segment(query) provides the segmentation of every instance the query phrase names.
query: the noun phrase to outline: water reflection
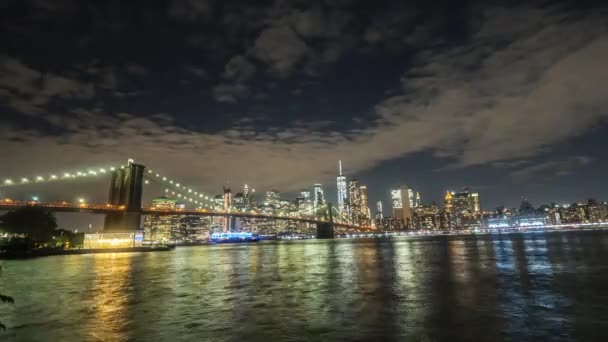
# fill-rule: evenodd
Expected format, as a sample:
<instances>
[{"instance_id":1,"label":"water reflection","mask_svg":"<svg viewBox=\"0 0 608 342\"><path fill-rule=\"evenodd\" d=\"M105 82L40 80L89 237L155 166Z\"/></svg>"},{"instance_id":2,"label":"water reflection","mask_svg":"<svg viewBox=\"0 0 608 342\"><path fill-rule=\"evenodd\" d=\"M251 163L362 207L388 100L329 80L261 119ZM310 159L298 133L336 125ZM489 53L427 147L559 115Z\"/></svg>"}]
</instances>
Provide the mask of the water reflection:
<instances>
[{"instance_id":1,"label":"water reflection","mask_svg":"<svg viewBox=\"0 0 608 342\"><path fill-rule=\"evenodd\" d=\"M462 340L515 340L528 339L601 340L606 334L602 327L608 319L608 297L605 293L608 233L555 233L379 240L354 240L312 241L180 248L171 252L58 257L6 262L2 288L17 298L17 305L9 311L0 312L0 319L13 327L1 337L26 341L135 340L276 341L385 341L457 339Z\"/></svg>"}]
</instances>

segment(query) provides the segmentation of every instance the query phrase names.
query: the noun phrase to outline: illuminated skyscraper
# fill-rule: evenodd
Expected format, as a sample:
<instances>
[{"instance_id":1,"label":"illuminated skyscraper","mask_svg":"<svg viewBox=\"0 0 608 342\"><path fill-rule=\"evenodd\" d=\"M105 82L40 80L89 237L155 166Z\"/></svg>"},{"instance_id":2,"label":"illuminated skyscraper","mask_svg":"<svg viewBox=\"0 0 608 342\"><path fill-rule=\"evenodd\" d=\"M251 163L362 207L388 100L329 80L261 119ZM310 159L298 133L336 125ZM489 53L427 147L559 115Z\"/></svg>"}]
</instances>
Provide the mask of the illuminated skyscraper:
<instances>
[{"instance_id":1,"label":"illuminated skyscraper","mask_svg":"<svg viewBox=\"0 0 608 342\"><path fill-rule=\"evenodd\" d=\"M280 195L279 191L275 190L271 190L266 192L266 196L265 203L270 206L274 208L279 208L280 204Z\"/></svg>"},{"instance_id":2,"label":"illuminated skyscraper","mask_svg":"<svg viewBox=\"0 0 608 342\"><path fill-rule=\"evenodd\" d=\"M353 179L348 182L348 187L349 209L350 219L353 224L358 224L361 214L361 195L359 183L357 179Z\"/></svg>"},{"instance_id":3,"label":"illuminated skyscraper","mask_svg":"<svg viewBox=\"0 0 608 342\"><path fill-rule=\"evenodd\" d=\"M381 201L377 201L377 213L376 218L380 220L384 219L383 218L383 208L382 203Z\"/></svg>"},{"instance_id":4,"label":"illuminated skyscraper","mask_svg":"<svg viewBox=\"0 0 608 342\"><path fill-rule=\"evenodd\" d=\"M325 204L325 200L322 185L317 183L318 184L314 184L314 207L315 209Z\"/></svg>"},{"instance_id":5,"label":"illuminated skyscraper","mask_svg":"<svg viewBox=\"0 0 608 342\"><path fill-rule=\"evenodd\" d=\"M466 188L461 192L447 192L446 195L444 205L444 212L449 216L450 228L465 228L479 226L481 222L481 212L479 198L479 194L475 192L471 192Z\"/></svg>"},{"instance_id":6,"label":"illuminated skyscraper","mask_svg":"<svg viewBox=\"0 0 608 342\"><path fill-rule=\"evenodd\" d=\"M367 186L365 185L360 185L360 190L359 190L361 198L360 213L359 225L360 224L369 226L371 223L371 214L370 209L368 203L368 199Z\"/></svg>"},{"instance_id":7,"label":"illuminated skyscraper","mask_svg":"<svg viewBox=\"0 0 608 342\"><path fill-rule=\"evenodd\" d=\"M348 209L347 188L346 177L342 173L342 165L340 159L339 164L339 173L337 179L337 193L338 209L340 213L344 214L348 214Z\"/></svg>"},{"instance_id":8,"label":"illuminated skyscraper","mask_svg":"<svg viewBox=\"0 0 608 342\"><path fill-rule=\"evenodd\" d=\"M393 209L393 217L402 221L404 226L408 225L412 218L412 213L410 205L409 196L409 190L407 186L402 186L398 189L391 190L392 205Z\"/></svg>"},{"instance_id":9,"label":"illuminated skyscraper","mask_svg":"<svg viewBox=\"0 0 608 342\"><path fill-rule=\"evenodd\" d=\"M302 191L300 193L298 205L298 209L299 211L303 211L310 212L313 208L313 204L311 198L311 192L309 191Z\"/></svg>"},{"instance_id":10,"label":"illuminated skyscraper","mask_svg":"<svg viewBox=\"0 0 608 342\"><path fill-rule=\"evenodd\" d=\"M412 208L416 207L416 200L414 191L412 189L408 189L408 197L410 208Z\"/></svg>"}]
</instances>

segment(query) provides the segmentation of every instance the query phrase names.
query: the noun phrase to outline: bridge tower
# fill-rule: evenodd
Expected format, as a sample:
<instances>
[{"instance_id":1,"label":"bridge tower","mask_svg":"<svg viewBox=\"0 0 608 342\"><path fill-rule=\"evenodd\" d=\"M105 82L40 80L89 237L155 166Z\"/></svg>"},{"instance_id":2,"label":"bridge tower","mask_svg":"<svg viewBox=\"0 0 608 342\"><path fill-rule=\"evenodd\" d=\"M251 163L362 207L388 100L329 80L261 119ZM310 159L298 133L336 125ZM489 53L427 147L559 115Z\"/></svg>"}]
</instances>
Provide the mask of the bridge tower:
<instances>
[{"instance_id":1,"label":"bridge tower","mask_svg":"<svg viewBox=\"0 0 608 342\"><path fill-rule=\"evenodd\" d=\"M326 217L328 218L328 222L321 223L317 224L317 230L316 235L318 239L330 239L334 238L334 231L332 205L331 203L327 203L326 210Z\"/></svg>"},{"instance_id":2,"label":"bridge tower","mask_svg":"<svg viewBox=\"0 0 608 342\"><path fill-rule=\"evenodd\" d=\"M136 164L130 159L128 165L120 168L113 171L110 186L108 203L116 207L124 206L124 213L110 214L106 214L104 225L104 231L133 231L139 229L141 221L141 213L143 178L145 166L140 164Z\"/></svg>"}]
</instances>

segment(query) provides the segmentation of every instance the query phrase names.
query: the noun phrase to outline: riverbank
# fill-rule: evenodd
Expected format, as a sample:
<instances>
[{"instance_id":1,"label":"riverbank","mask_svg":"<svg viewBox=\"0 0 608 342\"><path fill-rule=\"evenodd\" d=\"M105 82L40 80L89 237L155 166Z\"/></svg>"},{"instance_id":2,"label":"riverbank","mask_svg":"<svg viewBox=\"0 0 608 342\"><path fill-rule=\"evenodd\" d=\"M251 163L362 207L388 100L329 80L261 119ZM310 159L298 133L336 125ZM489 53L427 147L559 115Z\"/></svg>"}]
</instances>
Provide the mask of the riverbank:
<instances>
[{"instance_id":1,"label":"riverbank","mask_svg":"<svg viewBox=\"0 0 608 342\"><path fill-rule=\"evenodd\" d=\"M26 251L13 251L2 253L0 253L0 259L25 259L43 257L47 256L62 255L89 254L112 253L122 253L145 252L167 251L174 250L176 246L161 246L157 247L143 247L121 248L90 249L69 249L65 250L57 249L37 249Z\"/></svg>"}]
</instances>

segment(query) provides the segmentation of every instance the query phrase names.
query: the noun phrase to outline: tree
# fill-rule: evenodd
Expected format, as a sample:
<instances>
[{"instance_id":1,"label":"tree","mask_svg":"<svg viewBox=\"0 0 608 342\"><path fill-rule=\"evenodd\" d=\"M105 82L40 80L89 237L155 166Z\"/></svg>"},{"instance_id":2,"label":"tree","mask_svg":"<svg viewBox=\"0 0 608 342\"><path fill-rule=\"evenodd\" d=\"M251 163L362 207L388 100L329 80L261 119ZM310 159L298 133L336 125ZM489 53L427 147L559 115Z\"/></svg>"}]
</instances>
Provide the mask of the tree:
<instances>
[{"instance_id":1,"label":"tree","mask_svg":"<svg viewBox=\"0 0 608 342\"><path fill-rule=\"evenodd\" d=\"M6 232L16 234L23 234L36 243L43 244L51 239L57 226L56 218L53 213L42 208L34 206L26 206L7 213L0 217L0 229Z\"/></svg>"},{"instance_id":2,"label":"tree","mask_svg":"<svg viewBox=\"0 0 608 342\"><path fill-rule=\"evenodd\" d=\"M14 299L12 297L0 294L0 302L4 303L8 303L10 304L14 303ZM6 330L6 326L0 322L0 329L5 330ZM2 268L0 265L0 277L2 273Z\"/></svg>"}]
</instances>

